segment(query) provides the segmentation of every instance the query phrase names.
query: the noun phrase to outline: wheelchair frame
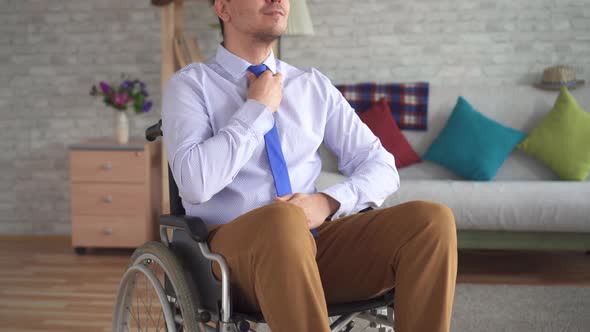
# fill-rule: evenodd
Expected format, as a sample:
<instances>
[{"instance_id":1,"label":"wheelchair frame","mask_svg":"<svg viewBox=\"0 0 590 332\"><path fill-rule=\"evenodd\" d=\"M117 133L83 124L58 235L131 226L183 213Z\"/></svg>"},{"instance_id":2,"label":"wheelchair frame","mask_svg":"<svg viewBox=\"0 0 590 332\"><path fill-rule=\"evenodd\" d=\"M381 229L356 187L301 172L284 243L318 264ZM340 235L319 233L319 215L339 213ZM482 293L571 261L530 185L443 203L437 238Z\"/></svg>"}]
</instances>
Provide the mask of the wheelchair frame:
<instances>
[{"instance_id":1,"label":"wheelchair frame","mask_svg":"<svg viewBox=\"0 0 590 332\"><path fill-rule=\"evenodd\" d=\"M265 322L261 313L240 313L232 311L229 267L222 256L211 252L207 242L209 232L206 225L201 218L186 215L170 167L168 167L169 179L170 207L171 215L160 215L160 240L178 260L182 266L187 283L192 283L189 289L191 298L195 302L197 309L196 317L201 329L212 332L218 331L231 332L257 332L250 328L250 322L260 323ZM373 299L349 303L328 305L329 319L338 316L330 325L332 332L341 331L348 332L355 326L354 318L359 318L370 322L370 327L384 326L394 328L393 307L393 288L383 295ZM161 120L146 130L146 140L151 141L162 135ZM166 276L164 285L151 281L161 301L161 294L169 289L168 276ZM222 278L221 282L213 275L212 262L217 262L220 267ZM125 274L124 280L130 270L139 271L151 278L142 268L134 265L129 267ZM378 309L387 308L386 315L379 313ZM216 327L208 326L208 322L216 322ZM122 279L119 291L125 290ZM172 230L172 238L169 237L168 230ZM162 302L162 310L166 311L165 306ZM381 327L379 331L385 332L385 328ZM116 305L114 320L118 310ZM117 332L114 321L113 330ZM171 323L167 321L169 330Z\"/></svg>"}]
</instances>

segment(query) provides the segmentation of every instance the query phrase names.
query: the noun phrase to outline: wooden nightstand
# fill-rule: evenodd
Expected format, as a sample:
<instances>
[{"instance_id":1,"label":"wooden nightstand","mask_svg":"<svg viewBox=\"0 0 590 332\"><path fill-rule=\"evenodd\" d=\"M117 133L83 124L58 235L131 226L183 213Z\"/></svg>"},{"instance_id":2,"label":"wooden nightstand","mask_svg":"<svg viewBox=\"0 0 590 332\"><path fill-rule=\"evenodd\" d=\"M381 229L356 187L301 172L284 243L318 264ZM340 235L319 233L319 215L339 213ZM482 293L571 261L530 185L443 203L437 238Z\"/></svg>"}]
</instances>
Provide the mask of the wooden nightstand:
<instances>
[{"instance_id":1,"label":"wooden nightstand","mask_svg":"<svg viewBox=\"0 0 590 332\"><path fill-rule=\"evenodd\" d=\"M158 239L158 220L161 209L161 143L132 140L127 144L121 145L107 139L88 141L80 144L71 145L69 155L71 191L72 244L78 254L84 254L87 247L122 247L135 248L147 241Z\"/></svg>"}]
</instances>

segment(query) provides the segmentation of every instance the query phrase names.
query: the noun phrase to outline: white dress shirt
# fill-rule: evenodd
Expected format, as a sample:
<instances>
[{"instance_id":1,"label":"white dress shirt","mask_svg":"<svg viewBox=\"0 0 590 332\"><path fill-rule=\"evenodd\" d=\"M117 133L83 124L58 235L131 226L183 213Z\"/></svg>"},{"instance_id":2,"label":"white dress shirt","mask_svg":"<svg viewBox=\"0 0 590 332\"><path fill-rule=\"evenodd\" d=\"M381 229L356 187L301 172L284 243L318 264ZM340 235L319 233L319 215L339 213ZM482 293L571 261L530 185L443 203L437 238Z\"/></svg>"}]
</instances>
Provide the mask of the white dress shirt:
<instances>
[{"instance_id":1,"label":"white dress shirt","mask_svg":"<svg viewBox=\"0 0 590 332\"><path fill-rule=\"evenodd\" d=\"M162 103L162 120L163 140L169 162L187 215L202 217L207 225L224 224L253 209L272 203L276 192L265 149L264 136L276 122L294 193L316 193L315 181L321 170L321 161L318 150L321 142L339 158L339 170L348 177L345 181L320 191L340 201L340 207L331 220L355 213L367 207L378 208L385 199L399 188L399 178L393 155L385 150L379 140L361 120L328 78L315 69L299 69L274 58L272 51L264 63L274 73L283 73L283 98L277 112L273 114L263 103L247 98L247 69L251 64L219 45L216 56L207 63L193 63L176 72L166 83Z\"/></svg>"}]
</instances>

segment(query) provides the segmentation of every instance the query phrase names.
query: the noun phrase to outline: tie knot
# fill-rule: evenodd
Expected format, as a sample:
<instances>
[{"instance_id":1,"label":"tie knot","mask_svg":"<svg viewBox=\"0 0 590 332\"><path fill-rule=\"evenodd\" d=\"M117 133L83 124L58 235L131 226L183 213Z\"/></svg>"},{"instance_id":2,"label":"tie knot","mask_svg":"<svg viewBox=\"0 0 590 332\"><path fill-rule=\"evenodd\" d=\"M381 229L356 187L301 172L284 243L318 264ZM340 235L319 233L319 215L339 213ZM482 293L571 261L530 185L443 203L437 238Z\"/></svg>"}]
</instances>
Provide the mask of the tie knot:
<instances>
[{"instance_id":1,"label":"tie knot","mask_svg":"<svg viewBox=\"0 0 590 332\"><path fill-rule=\"evenodd\" d=\"M250 65L252 66L248 67L248 71L252 72L256 77L259 77L262 73L268 69L268 67L264 64L260 64L262 65Z\"/></svg>"}]
</instances>

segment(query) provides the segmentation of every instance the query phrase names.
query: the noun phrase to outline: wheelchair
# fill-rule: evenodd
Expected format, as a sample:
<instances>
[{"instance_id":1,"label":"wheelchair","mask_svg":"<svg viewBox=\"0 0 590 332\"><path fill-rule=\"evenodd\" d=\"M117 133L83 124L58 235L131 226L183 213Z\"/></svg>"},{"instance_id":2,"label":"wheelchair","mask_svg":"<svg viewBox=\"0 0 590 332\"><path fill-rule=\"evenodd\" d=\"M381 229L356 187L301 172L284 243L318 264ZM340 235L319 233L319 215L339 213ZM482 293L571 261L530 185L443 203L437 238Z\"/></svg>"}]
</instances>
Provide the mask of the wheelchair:
<instances>
[{"instance_id":1,"label":"wheelchair","mask_svg":"<svg viewBox=\"0 0 590 332\"><path fill-rule=\"evenodd\" d=\"M268 330L262 312L238 312L232 308L229 269L223 257L210 251L207 241L208 237L208 228L201 218L186 215L169 166L170 215L160 215L159 222L161 242L150 241L135 250L119 284L114 307L112 326L113 332L134 331L225 332L254 332ZM357 319L364 320L367 327L376 328L383 332L392 330L394 326L393 304L394 300L393 289L376 298L348 303L328 303L328 310L331 332L350 331L354 328ZM146 130L146 139L152 142L162 134L161 121ZM212 262L217 262L221 269L222 277L220 281L213 275ZM315 332L313 331L293 331L297 332Z\"/></svg>"}]
</instances>

